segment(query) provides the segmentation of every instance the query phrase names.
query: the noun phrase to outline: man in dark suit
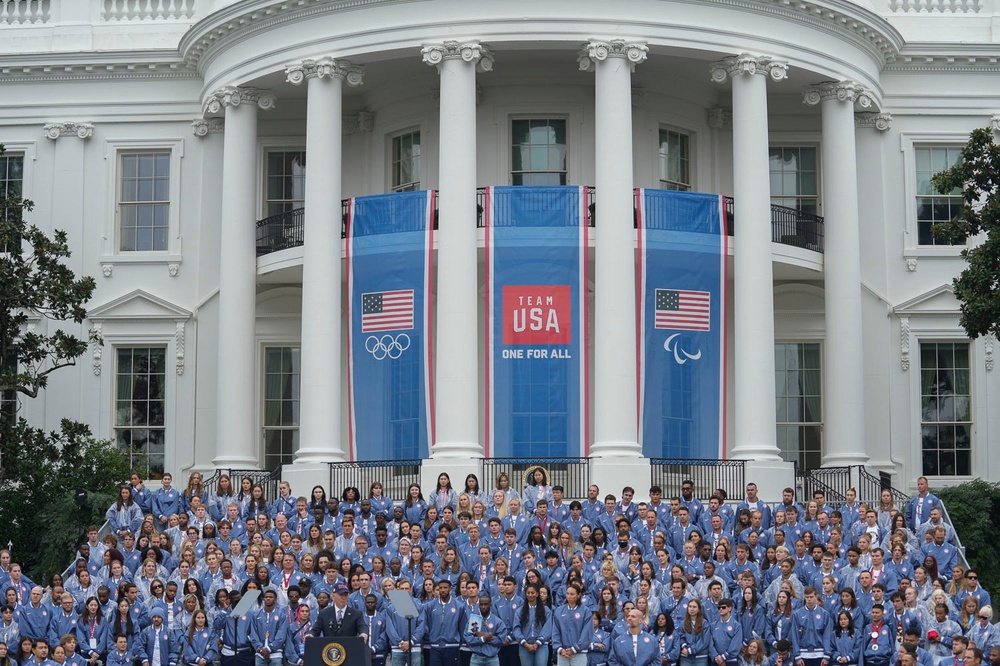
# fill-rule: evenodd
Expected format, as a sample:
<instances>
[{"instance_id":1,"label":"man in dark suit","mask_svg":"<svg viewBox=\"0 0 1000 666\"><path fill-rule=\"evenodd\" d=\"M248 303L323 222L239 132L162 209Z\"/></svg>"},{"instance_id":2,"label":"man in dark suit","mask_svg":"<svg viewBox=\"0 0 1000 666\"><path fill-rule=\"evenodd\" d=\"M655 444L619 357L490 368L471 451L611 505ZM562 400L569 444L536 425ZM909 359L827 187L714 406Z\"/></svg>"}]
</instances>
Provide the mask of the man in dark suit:
<instances>
[{"instance_id":1,"label":"man in dark suit","mask_svg":"<svg viewBox=\"0 0 1000 666\"><path fill-rule=\"evenodd\" d=\"M367 627L360 611L348 605L348 587L344 582L339 582L332 588L332 595L333 603L319 612L318 616L306 637L333 636L359 636L367 640Z\"/></svg>"}]
</instances>

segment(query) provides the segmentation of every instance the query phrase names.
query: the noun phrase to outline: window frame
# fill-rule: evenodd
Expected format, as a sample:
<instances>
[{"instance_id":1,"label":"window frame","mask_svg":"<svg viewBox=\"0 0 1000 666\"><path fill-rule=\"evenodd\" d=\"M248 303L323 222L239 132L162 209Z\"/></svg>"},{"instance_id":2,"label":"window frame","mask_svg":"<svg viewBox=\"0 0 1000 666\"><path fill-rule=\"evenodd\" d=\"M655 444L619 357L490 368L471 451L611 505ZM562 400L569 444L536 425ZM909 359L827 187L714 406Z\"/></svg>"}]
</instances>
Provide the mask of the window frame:
<instances>
[{"instance_id":1,"label":"window frame","mask_svg":"<svg viewBox=\"0 0 1000 666\"><path fill-rule=\"evenodd\" d=\"M912 344L915 349L915 362L910 371L913 375L911 383L912 387L911 391L913 408L911 415L914 445L914 473L919 469L921 475L936 479L954 479L967 481L977 476L978 463L977 456L981 453L978 449L977 425L983 415L977 414L978 404L977 395L981 389L977 367L979 356L977 349L982 340L974 341L955 333L947 334L930 330L914 331ZM921 376L924 369L922 363L922 348L924 344L964 344L968 345L969 367L969 421L955 421L950 423L969 423L971 435L969 450L970 468L968 475L932 475L923 473L923 450L922 431L924 422L923 413ZM937 424L950 422L935 421Z\"/></svg>"},{"instance_id":2,"label":"window frame","mask_svg":"<svg viewBox=\"0 0 1000 666\"><path fill-rule=\"evenodd\" d=\"M586 185L585 177L593 178L593 165L584 163L583 156L587 154L593 156L594 147L592 131L589 136L583 131L583 119L592 117L592 108L590 114L581 106L540 102L536 104L498 105L495 110L494 121L497 130L496 141L496 175L493 181L510 183L512 166L512 120L536 118L565 118L567 122L567 185ZM480 176L488 178L488 173L484 176L481 169Z\"/></svg>"},{"instance_id":3,"label":"window frame","mask_svg":"<svg viewBox=\"0 0 1000 666\"><path fill-rule=\"evenodd\" d=\"M777 439L777 428L781 426L818 426L820 437L820 462L821 466L825 455L825 422L826 412L825 399L826 395L825 386L824 358L825 348L823 337L797 336L795 338L775 339L772 348L781 345L816 345L819 353L819 405L821 417L819 421L812 422L802 421L782 421L777 418L777 404L775 408L776 437ZM778 397L777 382L776 384L776 401Z\"/></svg>"},{"instance_id":4,"label":"window frame","mask_svg":"<svg viewBox=\"0 0 1000 666\"><path fill-rule=\"evenodd\" d=\"M506 147L507 167L506 171L507 183L513 186L513 178L514 174L513 165L514 136L513 125L514 121L522 121L543 120L547 121L560 120L566 122L565 133L566 140L565 147L565 173L566 185L572 184L571 176L572 166L573 144L570 131L571 121L569 114L556 112L550 113L544 112L536 113L519 113L507 115L506 130L507 143ZM554 174L562 172L546 170L522 170L517 173L526 174L524 173Z\"/></svg>"},{"instance_id":5,"label":"window frame","mask_svg":"<svg viewBox=\"0 0 1000 666\"><path fill-rule=\"evenodd\" d=\"M962 251L970 246L971 238L963 244L949 245L920 245L918 235L915 149L919 147L959 147L967 144L969 131L942 133L900 132L900 147L903 157L903 185L905 218L904 223L904 246L903 251L904 259L923 257L959 257Z\"/></svg>"},{"instance_id":6,"label":"window frame","mask_svg":"<svg viewBox=\"0 0 1000 666\"><path fill-rule=\"evenodd\" d=\"M116 251L121 254L152 253L162 253L168 251L170 230L169 219L171 205L168 180L167 200L153 199L125 201L125 182L126 176L124 166L125 160L129 157L154 157L166 154L168 162L172 162L172 156L170 151L156 150L119 150L115 158L119 160L118 170L117 191L115 206L117 219L116 226ZM122 249L124 212L128 207L141 205L158 206L166 205L167 213L166 241L167 247L161 249L139 250L141 249L127 250ZM155 182L156 178L155 165L154 163L154 174L151 178ZM167 179L172 179L168 168ZM141 180L138 176L135 180ZM133 227L138 230L139 226Z\"/></svg>"},{"instance_id":7,"label":"window frame","mask_svg":"<svg viewBox=\"0 0 1000 666\"><path fill-rule=\"evenodd\" d=\"M426 170L425 133L418 123L385 134L386 144L386 164L387 168L386 187L386 193L426 190ZM395 171L395 142L405 136L419 134L421 149L418 162L418 173L420 178L405 185L394 185ZM417 187L406 187L414 183Z\"/></svg>"},{"instance_id":8,"label":"window frame","mask_svg":"<svg viewBox=\"0 0 1000 666\"><path fill-rule=\"evenodd\" d=\"M817 192L816 196L817 208L815 214L821 217L824 215L824 202L822 152L822 137L819 133L804 132L800 133L769 133L768 150L776 148L782 149L791 148L810 148L816 150L816 180ZM782 205L774 203L776 195L770 191L770 182L769 184L769 204L774 205ZM770 179L770 168L768 174Z\"/></svg>"},{"instance_id":9,"label":"window frame","mask_svg":"<svg viewBox=\"0 0 1000 666\"><path fill-rule=\"evenodd\" d=\"M267 215L267 161L268 153L275 151L281 151L285 152L296 151L306 152L306 144L305 135L294 137L258 137L257 146L257 162L256 171L257 175L256 216L257 220L265 219Z\"/></svg>"},{"instance_id":10,"label":"window frame","mask_svg":"<svg viewBox=\"0 0 1000 666\"><path fill-rule=\"evenodd\" d=\"M258 457L263 469L272 469L266 461L266 446L265 431L270 430L276 430L301 432L301 370L302 366L301 349L301 342L288 340L283 338L268 338L259 340L258 393L258 418L257 416L259 444ZM267 355L268 349L299 349L300 360L299 383L299 423L295 427L269 426L265 425L267 396L266 388L267 374ZM292 453L292 463L294 461L297 448Z\"/></svg>"},{"instance_id":11,"label":"window frame","mask_svg":"<svg viewBox=\"0 0 1000 666\"><path fill-rule=\"evenodd\" d=\"M266 146L261 157L262 177L261 195L262 195L260 220L271 216L269 213L269 207L271 203L290 202L299 201L295 199L270 199L268 196L268 188L270 175L268 171L270 154L275 153L301 153L308 160L305 148ZM294 206L288 210L293 210L305 206L305 184L306 172L303 176L303 189L302 193L301 206Z\"/></svg>"},{"instance_id":12,"label":"window frame","mask_svg":"<svg viewBox=\"0 0 1000 666\"><path fill-rule=\"evenodd\" d=\"M669 124L659 123L656 128L656 135L657 139L655 149L656 163L654 167L654 176L659 189L665 189L664 184L672 181L665 181L661 178L660 165L661 167L660 136L662 132L674 133L683 136L687 139L687 150L688 178L687 189L682 191L694 192L698 191L696 186L697 174L697 137L694 131Z\"/></svg>"},{"instance_id":13,"label":"window frame","mask_svg":"<svg viewBox=\"0 0 1000 666\"><path fill-rule=\"evenodd\" d=\"M101 263L181 263L180 211L182 206L181 163L185 153L184 138L151 138L147 139L110 139L105 142L104 158L106 163L106 227L103 252L101 258ZM121 212L119 205L123 173L122 166L122 155L129 153L143 153L147 152L166 152L170 154L167 244L166 250L145 250L126 251L120 250Z\"/></svg>"},{"instance_id":14,"label":"window frame","mask_svg":"<svg viewBox=\"0 0 1000 666\"><path fill-rule=\"evenodd\" d=\"M164 365L162 395L164 413L162 427L151 427L147 425L143 429L150 430L163 430L163 456L164 472L168 471L172 468L168 463L168 451L171 445L170 437L171 381L171 343L165 340L153 338L125 342L120 340L111 345L112 364L110 397L111 401L110 436L117 449L122 451L117 442L118 429L129 430L138 429L127 426L118 427L117 422L119 364L119 351L127 349L162 349L164 353ZM144 478L152 478L147 466L143 471ZM130 464L133 459L129 451Z\"/></svg>"}]
</instances>

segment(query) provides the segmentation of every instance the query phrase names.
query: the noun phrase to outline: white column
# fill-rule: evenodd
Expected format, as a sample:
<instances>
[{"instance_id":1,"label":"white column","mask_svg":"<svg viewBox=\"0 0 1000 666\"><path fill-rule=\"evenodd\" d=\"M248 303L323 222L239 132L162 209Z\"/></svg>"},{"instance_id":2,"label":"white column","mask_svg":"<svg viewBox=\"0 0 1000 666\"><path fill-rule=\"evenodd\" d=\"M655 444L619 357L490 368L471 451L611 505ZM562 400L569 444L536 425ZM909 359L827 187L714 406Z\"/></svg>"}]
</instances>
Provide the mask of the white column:
<instances>
[{"instance_id":1,"label":"white column","mask_svg":"<svg viewBox=\"0 0 1000 666\"><path fill-rule=\"evenodd\" d=\"M856 100L863 106L871 106L871 98L859 84L849 81L823 83L804 91L804 102L810 105L822 104L822 169L825 224L825 332L823 361L824 391L824 448L823 465L830 466L863 464L869 460L865 450L864 427L864 376L863 353L859 340L863 340L862 323L860 241L854 107Z\"/></svg>"},{"instance_id":2,"label":"white column","mask_svg":"<svg viewBox=\"0 0 1000 666\"><path fill-rule=\"evenodd\" d=\"M439 215L437 266L437 306L435 370L436 434L431 457L435 459L465 459L470 465L483 456L479 425L478 292L477 230L476 85L476 70L492 70L493 57L486 47L476 42L447 41L422 48L423 62L437 68L440 74Z\"/></svg>"},{"instance_id":3,"label":"white column","mask_svg":"<svg viewBox=\"0 0 1000 666\"><path fill-rule=\"evenodd\" d=\"M763 461L777 461L781 458L776 442L776 429L774 345L774 320L768 149L767 98L766 84L768 76L778 82L787 75L787 66L768 57L742 54L713 64L711 70L713 80L720 83L731 78L733 90L733 148L735 224L734 244L735 336L735 434L729 458Z\"/></svg>"},{"instance_id":4,"label":"white column","mask_svg":"<svg viewBox=\"0 0 1000 666\"><path fill-rule=\"evenodd\" d=\"M637 458L641 456L637 430L635 256L633 155L631 75L635 65L646 60L648 48L643 44L618 39L605 42L593 41L586 46L579 59L581 69L595 72L595 177L597 214L595 264L594 344L595 348L594 389L594 442L590 450L592 456L607 458Z\"/></svg>"},{"instance_id":5,"label":"white column","mask_svg":"<svg viewBox=\"0 0 1000 666\"><path fill-rule=\"evenodd\" d=\"M215 114L225 109L221 228L217 410L217 431L216 454L212 462L218 467L259 467L258 443L260 435L255 423L256 367L255 315L256 275L255 225L257 170L257 110L274 108L274 95L256 89L227 86L212 94L206 102L207 113Z\"/></svg>"},{"instance_id":6,"label":"white column","mask_svg":"<svg viewBox=\"0 0 1000 666\"><path fill-rule=\"evenodd\" d=\"M307 84L306 156L307 160L307 176L305 185L302 301L299 445L294 464L341 462L347 459L341 436L341 370L342 366L341 321L342 283L341 275L342 107L342 84L361 85L363 70L344 61L323 58L316 60L307 60L286 69L287 80L294 85Z\"/></svg>"}]
</instances>

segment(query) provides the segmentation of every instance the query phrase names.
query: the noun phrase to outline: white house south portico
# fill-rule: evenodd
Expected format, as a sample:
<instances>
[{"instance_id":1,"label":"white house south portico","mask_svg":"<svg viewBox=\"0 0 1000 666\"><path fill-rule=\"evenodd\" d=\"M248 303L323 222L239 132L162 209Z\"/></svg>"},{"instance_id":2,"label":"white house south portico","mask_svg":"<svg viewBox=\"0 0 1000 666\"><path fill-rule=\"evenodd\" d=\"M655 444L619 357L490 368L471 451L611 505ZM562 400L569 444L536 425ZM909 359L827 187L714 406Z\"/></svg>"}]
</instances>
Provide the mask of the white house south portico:
<instances>
[{"instance_id":1,"label":"white house south portico","mask_svg":"<svg viewBox=\"0 0 1000 666\"><path fill-rule=\"evenodd\" d=\"M454 478L483 470L481 458L589 459L590 480L604 487L643 484L656 460L683 460L694 417L684 411L685 385L662 397L664 437L654 444L639 434L641 358L636 188L722 194L726 221L722 404L717 459L746 460L746 476L769 490L795 484L793 467L885 470L901 488L921 474L947 481L997 471L987 445L997 390L990 341L965 338L949 283L962 265L958 247L940 245L927 230L955 210L956 198L929 190L929 176L953 162L967 134L1000 111L990 92L998 74L983 58L991 9L963 12L945 2L935 15L898 3L812 0L792 6L763 2L636 0L477 5L446 0L281 3L267 0L187 0L186 10L116 11L53 0L46 11L18 7L17 20L0 17L0 83L16 103L0 105L0 139L9 149L1 176L41 203L33 214L44 229L69 227L79 271L99 276L89 326L99 326L107 342L92 355L95 369L24 409L30 421L92 414L95 431L148 458L150 469L281 469L296 490L329 480L330 462L374 461L352 418L349 222L355 197L433 190L427 289L428 373L396 365L384 390L386 459L419 461L425 485L445 470ZM506 396L534 396L512 407L519 435L498 445L486 434L497 393L488 367L491 195L494 187L583 187L582 307L588 316L578 332L582 395L572 407L557 397L570 381L557 373L512 378ZM89 174L77 207L52 196L56 174ZM168 313L189 312L182 344L164 323ZM160 372L180 347L187 373ZM565 435L575 413L583 416L580 437ZM165 390L139 395L139 376ZM429 437L413 436L427 419Z\"/></svg>"}]
</instances>

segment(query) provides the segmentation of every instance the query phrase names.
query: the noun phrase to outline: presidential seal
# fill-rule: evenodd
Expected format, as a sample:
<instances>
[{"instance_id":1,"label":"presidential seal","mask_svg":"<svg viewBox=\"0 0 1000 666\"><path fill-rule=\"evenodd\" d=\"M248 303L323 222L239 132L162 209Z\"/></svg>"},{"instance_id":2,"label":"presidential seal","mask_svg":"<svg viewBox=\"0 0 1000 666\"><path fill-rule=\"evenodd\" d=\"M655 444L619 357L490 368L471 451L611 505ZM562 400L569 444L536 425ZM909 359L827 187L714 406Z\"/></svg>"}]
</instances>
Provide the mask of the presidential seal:
<instances>
[{"instance_id":1,"label":"presidential seal","mask_svg":"<svg viewBox=\"0 0 1000 666\"><path fill-rule=\"evenodd\" d=\"M344 646L339 643L332 643L323 650L322 657L326 666L341 666L346 658L346 654Z\"/></svg>"}]
</instances>

